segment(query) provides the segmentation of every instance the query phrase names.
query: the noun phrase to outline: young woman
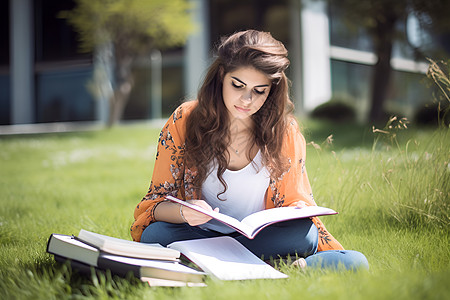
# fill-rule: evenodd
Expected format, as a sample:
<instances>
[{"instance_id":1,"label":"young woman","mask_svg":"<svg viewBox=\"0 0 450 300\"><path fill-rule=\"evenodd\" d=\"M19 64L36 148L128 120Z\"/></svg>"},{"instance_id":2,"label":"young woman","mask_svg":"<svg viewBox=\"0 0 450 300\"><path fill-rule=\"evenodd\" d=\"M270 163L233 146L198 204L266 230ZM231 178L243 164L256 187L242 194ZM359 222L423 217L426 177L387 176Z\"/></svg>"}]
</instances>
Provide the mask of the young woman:
<instances>
[{"instance_id":1,"label":"young woman","mask_svg":"<svg viewBox=\"0 0 450 300\"><path fill-rule=\"evenodd\" d=\"M230 235L259 257L270 258L285 257L289 255L301 257L296 265L335 266L342 264L348 268L369 267L366 258L360 252L344 250L340 243L328 232L323 224L317 217L283 222L266 228L251 240L239 234L228 227L188 208L165 200L164 196L171 195L210 210L216 210L239 219L257 211L276 207L316 205L307 176L305 165L306 143L292 114L293 105L289 97L289 84L285 71L289 64L285 47L268 33L250 30L236 33L224 39L218 49L218 55L209 69L196 101L186 102L177 108L161 131L153 176L148 193L137 206L134 213L135 221L131 227L131 235L135 241L167 245L174 241Z\"/></svg>"}]
</instances>

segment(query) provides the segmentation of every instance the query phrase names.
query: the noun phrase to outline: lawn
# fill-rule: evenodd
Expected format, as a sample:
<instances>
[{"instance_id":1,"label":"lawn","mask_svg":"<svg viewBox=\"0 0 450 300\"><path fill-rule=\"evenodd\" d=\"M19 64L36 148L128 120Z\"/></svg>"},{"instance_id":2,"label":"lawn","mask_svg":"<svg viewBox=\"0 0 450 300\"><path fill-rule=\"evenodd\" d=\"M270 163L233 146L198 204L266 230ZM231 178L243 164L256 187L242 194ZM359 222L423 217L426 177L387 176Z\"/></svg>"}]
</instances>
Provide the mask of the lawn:
<instances>
[{"instance_id":1,"label":"lawn","mask_svg":"<svg viewBox=\"0 0 450 300\"><path fill-rule=\"evenodd\" d=\"M373 132L372 128L350 125L340 125L309 121L304 123L304 133L309 144L307 148L307 169L317 203L337 210L340 214L321 218L327 227L345 248L361 251L367 256L371 267L369 271L298 270L287 266L280 267L291 277L285 280L264 280L233 282L208 281L208 286L203 288L151 288L133 278L119 278L101 274L90 277L80 276L65 266L56 264L51 256L45 252L47 239L51 233L77 234L81 228L129 240L129 230L135 206L147 190L152 171L159 129L143 124L120 126L111 130L90 132L0 137L0 203L0 294L3 299L62 299L81 298L160 299L293 299L325 297L331 299L449 299L450 291L448 280L450 276L449 225L450 138L448 129L414 128L398 130L395 123L384 132Z\"/></svg>"}]
</instances>

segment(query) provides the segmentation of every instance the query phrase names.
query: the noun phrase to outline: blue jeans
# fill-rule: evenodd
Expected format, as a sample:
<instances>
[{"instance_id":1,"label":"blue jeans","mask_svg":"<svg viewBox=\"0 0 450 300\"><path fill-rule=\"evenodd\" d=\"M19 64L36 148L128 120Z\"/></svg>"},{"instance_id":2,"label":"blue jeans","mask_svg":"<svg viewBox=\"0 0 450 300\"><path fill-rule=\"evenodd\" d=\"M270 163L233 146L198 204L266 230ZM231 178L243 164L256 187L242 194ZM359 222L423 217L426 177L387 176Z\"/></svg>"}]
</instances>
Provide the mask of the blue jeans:
<instances>
[{"instance_id":1,"label":"blue jeans","mask_svg":"<svg viewBox=\"0 0 450 300\"><path fill-rule=\"evenodd\" d=\"M227 235L234 238L257 256L265 259L291 256L292 257L305 257L308 267L328 267L335 268L339 266L343 266L348 269L359 268L359 267L368 268L368 263L364 255L356 251L344 250L340 250L324 251L316 253L318 242L318 231L316 227L310 219L299 219L278 223L270 226L263 229L254 239L250 239L238 233L224 234L217 232L208 230L204 230L195 226L191 226L186 223L181 224L177 224L162 222L156 222L149 225L144 231L141 237L141 242L146 243L158 243L164 246L176 241L215 237Z\"/></svg>"}]
</instances>

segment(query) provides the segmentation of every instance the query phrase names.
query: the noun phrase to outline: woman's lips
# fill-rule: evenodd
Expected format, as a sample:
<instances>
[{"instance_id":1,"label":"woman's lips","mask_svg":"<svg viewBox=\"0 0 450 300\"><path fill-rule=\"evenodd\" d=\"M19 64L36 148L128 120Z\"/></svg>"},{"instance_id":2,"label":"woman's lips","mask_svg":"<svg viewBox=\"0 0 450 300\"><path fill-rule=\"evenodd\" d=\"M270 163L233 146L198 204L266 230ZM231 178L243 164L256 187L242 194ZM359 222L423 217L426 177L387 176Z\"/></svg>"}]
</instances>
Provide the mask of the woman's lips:
<instances>
[{"instance_id":1,"label":"woman's lips","mask_svg":"<svg viewBox=\"0 0 450 300\"><path fill-rule=\"evenodd\" d=\"M239 107L240 106L235 106L236 110L238 110L240 112L246 113L250 111L250 109Z\"/></svg>"}]
</instances>

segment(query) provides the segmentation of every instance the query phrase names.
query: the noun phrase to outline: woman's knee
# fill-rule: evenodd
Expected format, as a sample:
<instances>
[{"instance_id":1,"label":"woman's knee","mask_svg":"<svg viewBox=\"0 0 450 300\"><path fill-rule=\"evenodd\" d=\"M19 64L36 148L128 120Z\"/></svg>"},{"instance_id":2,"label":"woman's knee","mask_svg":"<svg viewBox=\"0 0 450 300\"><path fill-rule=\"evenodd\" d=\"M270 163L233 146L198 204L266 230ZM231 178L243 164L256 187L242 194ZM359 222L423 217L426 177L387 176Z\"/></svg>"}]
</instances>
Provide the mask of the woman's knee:
<instances>
[{"instance_id":1,"label":"woman's knee","mask_svg":"<svg viewBox=\"0 0 450 300\"><path fill-rule=\"evenodd\" d=\"M173 230L173 224L165 222L155 222L146 227L141 236L141 242L144 243L158 243L164 246L168 246L166 245L171 242L167 239L172 235L171 233Z\"/></svg>"},{"instance_id":2,"label":"woman's knee","mask_svg":"<svg viewBox=\"0 0 450 300\"><path fill-rule=\"evenodd\" d=\"M316 253L318 244L318 229L310 219L301 219L289 221L284 224L285 226L290 228L290 232L288 236L288 240L293 244L296 254L300 256L305 257Z\"/></svg>"},{"instance_id":3,"label":"woman's knee","mask_svg":"<svg viewBox=\"0 0 450 300\"><path fill-rule=\"evenodd\" d=\"M369 264L367 258L360 252L352 250L330 250L328 251L323 251L311 256L307 257L306 260L308 266L318 268L326 268L337 269L342 268L350 270L363 269L369 269Z\"/></svg>"},{"instance_id":4,"label":"woman's knee","mask_svg":"<svg viewBox=\"0 0 450 300\"><path fill-rule=\"evenodd\" d=\"M318 230L314 223L312 221L308 220L310 223L309 228L305 236L305 242L308 245L309 249L308 253L305 253L305 256L310 255L316 253L318 245Z\"/></svg>"}]
</instances>

